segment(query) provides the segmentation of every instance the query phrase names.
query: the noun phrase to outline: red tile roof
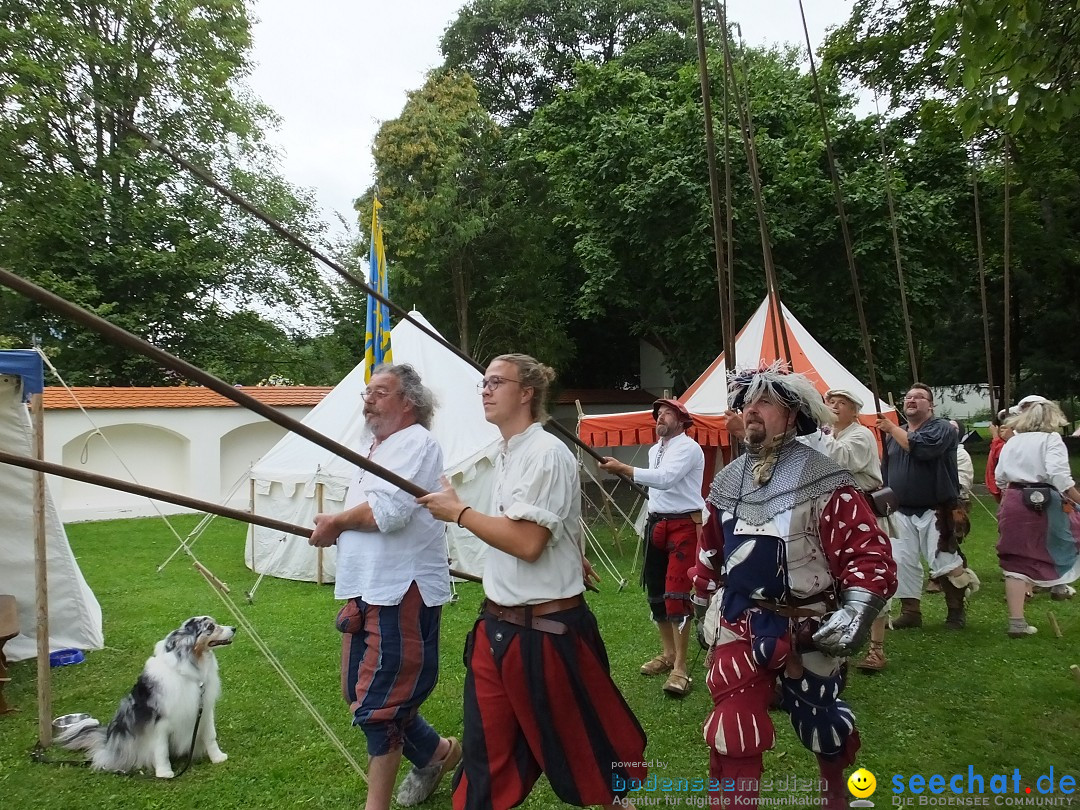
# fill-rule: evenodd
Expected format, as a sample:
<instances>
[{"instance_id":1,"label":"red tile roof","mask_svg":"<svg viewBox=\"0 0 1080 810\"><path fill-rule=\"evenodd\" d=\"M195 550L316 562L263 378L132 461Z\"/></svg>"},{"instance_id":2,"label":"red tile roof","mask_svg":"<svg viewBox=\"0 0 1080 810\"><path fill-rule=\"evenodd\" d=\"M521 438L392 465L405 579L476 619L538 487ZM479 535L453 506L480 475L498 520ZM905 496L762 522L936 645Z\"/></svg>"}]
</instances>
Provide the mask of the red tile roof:
<instances>
[{"instance_id":1,"label":"red tile roof","mask_svg":"<svg viewBox=\"0 0 1080 810\"><path fill-rule=\"evenodd\" d=\"M74 409L80 406L88 409L172 408L215 407L239 407L236 403L204 387L182 386L172 387L73 387L70 392L62 387L45 387L43 403L45 409ZM331 391L332 387L300 386L237 386L239 390L269 405L278 406L315 406Z\"/></svg>"},{"instance_id":2,"label":"red tile roof","mask_svg":"<svg viewBox=\"0 0 1080 810\"><path fill-rule=\"evenodd\" d=\"M198 386L156 387L73 387L70 393L62 387L45 387L43 402L45 409L74 409L81 405L87 409L178 408L208 407L239 407L236 403L204 387ZM331 391L333 387L311 386L237 386L240 390L267 404L274 406L315 406ZM608 405L650 405L656 397L643 390L564 389L557 398L557 404L572 404L579 399L583 406Z\"/></svg>"}]
</instances>

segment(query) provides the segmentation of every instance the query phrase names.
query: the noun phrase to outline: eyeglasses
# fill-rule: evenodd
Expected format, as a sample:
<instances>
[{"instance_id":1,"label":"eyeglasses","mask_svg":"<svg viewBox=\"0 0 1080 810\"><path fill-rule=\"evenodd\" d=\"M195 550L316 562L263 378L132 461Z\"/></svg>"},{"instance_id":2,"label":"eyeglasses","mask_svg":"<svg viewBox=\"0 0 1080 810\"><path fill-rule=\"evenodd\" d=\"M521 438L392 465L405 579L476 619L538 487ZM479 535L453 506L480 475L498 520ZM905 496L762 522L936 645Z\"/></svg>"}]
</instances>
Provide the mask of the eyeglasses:
<instances>
[{"instance_id":1,"label":"eyeglasses","mask_svg":"<svg viewBox=\"0 0 1080 810\"><path fill-rule=\"evenodd\" d=\"M520 381L508 378L504 378L499 376L484 377L477 385L477 391L482 394L486 389L495 390L505 383L516 383L520 384Z\"/></svg>"},{"instance_id":2,"label":"eyeglasses","mask_svg":"<svg viewBox=\"0 0 1080 810\"><path fill-rule=\"evenodd\" d=\"M905 401L910 401L925 400L929 401L929 398L924 395L906 395L904 398Z\"/></svg>"},{"instance_id":3,"label":"eyeglasses","mask_svg":"<svg viewBox=\"0 0 1080 810\"><path fill-rule=\"evenodd\" d=\"M384 388L365 388L362 393L363 400L376 401L387 397L393 394L401 393L398 391L390 391Z\"/></svg>"}]
</instances>

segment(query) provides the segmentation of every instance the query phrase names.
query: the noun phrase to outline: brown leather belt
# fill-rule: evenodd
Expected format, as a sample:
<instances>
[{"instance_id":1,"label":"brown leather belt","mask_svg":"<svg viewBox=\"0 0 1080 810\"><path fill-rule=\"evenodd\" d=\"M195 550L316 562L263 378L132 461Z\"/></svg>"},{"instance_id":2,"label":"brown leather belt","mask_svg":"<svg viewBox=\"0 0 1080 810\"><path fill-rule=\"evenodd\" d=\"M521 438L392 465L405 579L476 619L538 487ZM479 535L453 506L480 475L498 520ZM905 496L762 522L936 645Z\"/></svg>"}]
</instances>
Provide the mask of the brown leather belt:
<instances>
[{"instance_id":1,"label":"brown leather belt","mask_svg":"<svg viewBox=\"0 0 1080 810\"><path fill-rule=\"evenodd\" d=\"M532 605L515 606L511 607L501 605L485 599L482 612L496 619L522 627L552 634L561 635L568 631L564 623L548 619L540 618L546 615L576 608L585 604L583 596L577 596L554 600Z\"/></svg>"},{"instance_id":2,"label":"brown leather belt","mask_svg":"<svg viewBox=\"0 0 1080 810\"><path fill-rule=\"evenodd\" d=\"M824 592L813 596L792 600L797 604L781 603L755 599L753 601L755 606L788 618L807 617L819 617L835 607L835 600L831 592ZM814 608L804 607L804 605L822 603L826 604L824 608Z\"/></svg>"}]
</instances>

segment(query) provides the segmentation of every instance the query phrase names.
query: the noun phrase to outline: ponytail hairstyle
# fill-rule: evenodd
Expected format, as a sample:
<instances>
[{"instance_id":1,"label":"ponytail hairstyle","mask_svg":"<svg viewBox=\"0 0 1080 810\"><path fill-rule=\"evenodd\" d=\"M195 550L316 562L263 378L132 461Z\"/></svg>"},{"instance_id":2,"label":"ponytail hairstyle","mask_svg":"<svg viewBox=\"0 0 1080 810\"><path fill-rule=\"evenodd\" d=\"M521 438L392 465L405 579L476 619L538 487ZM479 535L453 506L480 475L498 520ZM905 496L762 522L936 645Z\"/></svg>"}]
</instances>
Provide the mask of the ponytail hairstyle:
<instances>
[{"instance_id":1,"label":"ponytail hairstyle","mask_svg":"<svg viewBox=\"0 0 1080 810\"><path fill-rule=\"evenodd\" d=\"M546 421L548 417L545 406L550 386L556 376L554 369L525 354L512 353L496 356L491 362L501 361L512 364L517 368L518 380L522 388L531 388L535 391L530 404L530 413L533 420L540 422Z\"/></svg>"}]
</instances>

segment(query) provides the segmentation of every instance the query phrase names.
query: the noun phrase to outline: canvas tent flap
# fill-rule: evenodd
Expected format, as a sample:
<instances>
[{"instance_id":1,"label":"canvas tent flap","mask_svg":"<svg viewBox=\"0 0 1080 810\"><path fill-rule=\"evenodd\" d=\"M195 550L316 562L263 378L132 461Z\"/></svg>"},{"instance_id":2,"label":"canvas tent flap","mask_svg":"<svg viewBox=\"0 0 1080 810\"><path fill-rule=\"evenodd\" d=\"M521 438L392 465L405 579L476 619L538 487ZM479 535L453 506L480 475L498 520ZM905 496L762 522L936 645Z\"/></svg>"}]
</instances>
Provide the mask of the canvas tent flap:
<instances>
[{"instance_id":1,"label":"canvas tent flap","mask_svg":"<svg viewBox=\"0 0 1080 810\"><path fill-rule=\"evenodd\" d=\"M36 614L33 500L33 471L0 464L0 593L15 595L21 633L5 645L4 652L12 662L32 658L36 655ZM61 649L100 650L104 645L101 608L85 579L72 552L56 508L46 485L45 515L50 651ZM23 377L18 372L6 374L5 369L15 370L5 362L6 351L0 354L0 393L0 447L19 455L32 456L32 430L28 412L23 402Z\"/></svg>"},{"instance_id":2,"label":"canvas tent flap","mask_svg":"<svg viewBox=\"0 0 1080 810\"><path fill-rule=\"evenodd\" d=\"M464 500L487 512L493 469L502 439L497 429L486 421L476 386L483 374L405 320L391 330L391 344L395 363L412 365L435 395L438 403L431 431L442 448L446 474ZM355 468L350 463L294 434L287 435L252 467L256 512L298 525L311 526L318 509L317 484L322 483L323 511L338 512ZM364 363L359 364L302 420L305 424L361 453L371 445L363 419ZM318 552L302 538L259 527L251 527L245 553L246 565L257 573L305 581L318 580ZM448 553L456 569L480 575L486 546L462 528L447 525ZM333 581L336 567L335 548L324 549L322 565L323 581ZM410 315L431 328L418 312Z\"/></svg>"},{"instance_id":3,"label":"canvas tent flap","mask_svg":"<svg viewBox=\"0 0 1080 810\"><path fill-rule=\"evenodd\" d=\"M871 426L876 423L878 411L898 423L895 408L881 400L875 410L873 395L865 385L829 353L806 329L782 303L780 307L786 326L793 370L807 375L822 395L831 388L844 388L858 395L865 405L858 416L862 423ZM679 398L694 419L694 426L687 433L705 447L730 445L724 415L728 407L725 354L723 351ZM655 434L651 410L640 412L592 416L581 419L578 436L592 447L608 447L655 443ZM738 366L745 367L771 363L784 358L781 328L767 297L736 337L735 354Z\"/></svg>"}]
</instances>

